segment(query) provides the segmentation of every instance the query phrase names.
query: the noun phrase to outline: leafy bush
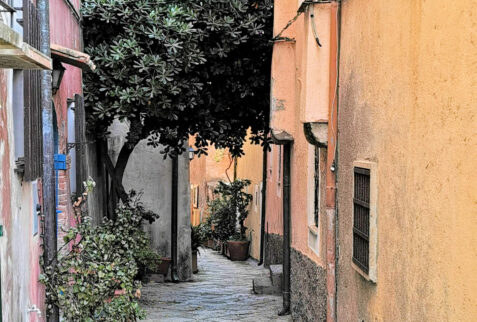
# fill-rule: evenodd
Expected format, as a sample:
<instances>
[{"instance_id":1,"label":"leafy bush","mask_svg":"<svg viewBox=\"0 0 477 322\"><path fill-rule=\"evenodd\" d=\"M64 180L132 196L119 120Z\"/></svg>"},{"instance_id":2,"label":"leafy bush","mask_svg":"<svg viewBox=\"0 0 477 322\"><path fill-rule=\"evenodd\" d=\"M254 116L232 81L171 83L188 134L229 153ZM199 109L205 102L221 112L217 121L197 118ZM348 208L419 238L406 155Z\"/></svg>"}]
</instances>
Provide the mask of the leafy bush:
<instances>
[{"instance_id":1,"label":"leafy bush","mask_svg":"<svg viewBox=\"0 0 477 322\"><path fill-rule=\"evenodd\" d=\"M59 307L65 320L72 321L132 321L144 317L144 313L139 307L138 302L140 283L134 279L140 265L148 266L159 258L151 256L149 239L141 227L144 220L151 221L158 217L150 211L146 211L138 199L132 199L131 204L120 206L116 211L117 216L115 221L105 220L102 225L94 226L90 217L83 214L77 218L77 225L67 231L64 240L68 251L59 255L57 266L46 266L40 280L46 285L48 307L54 304Z\"/></svg>"},{"instance_id":2,"label":"leafy bush","mask_svg":"<svg viewBox=\"0 0 477 322\"><path fill-rule=\"evenodd\" d=\"M252 195L242 191L250 184L250 180L243 180L237 179L231 183L227 183L220 181L214 191L215 194L218 194L218 198L212 200L209 204L211 214L212 222L214 226L214 234L219 240L224 242L231 239L244 240L246 228L244 222L248 215L248 211L247 207L252 199Z\"/></svg>"},{"instance_id":3,"label":"leafy bush","mask_svg":"<svg viewBox=\"0 0 477 322\"><path fill-rule=\"evenodd\" d=\"M201 237L203 243L209 240L214 238L212 227L212 217L209 216L206 220L206 221L200 224L199 226L199 230Z\"/></svg>"},{"instance_id":4,"label":"leafy bush","mask_svg":"<svg viewBox=\"0 0 477 322\"><path fill-rule=\"evenodd\" d=\"M201 230L201 225L203 224L201 224L197 226L191 226L191 245L192 251L197 251L199 247L200 247L204 240L203 237Z\"/></svg>"}]
</instances>

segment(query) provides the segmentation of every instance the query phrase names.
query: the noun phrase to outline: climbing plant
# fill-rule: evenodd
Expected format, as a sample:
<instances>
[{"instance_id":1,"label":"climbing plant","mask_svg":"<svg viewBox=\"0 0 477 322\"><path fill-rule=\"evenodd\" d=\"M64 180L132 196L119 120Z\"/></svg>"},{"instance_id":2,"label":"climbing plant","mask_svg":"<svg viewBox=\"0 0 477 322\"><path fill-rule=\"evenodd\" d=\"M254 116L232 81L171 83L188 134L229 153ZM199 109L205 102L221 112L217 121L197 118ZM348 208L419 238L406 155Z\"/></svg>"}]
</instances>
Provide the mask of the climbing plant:
<instances>
[{"instance_id":1,"label":"climbing plant","mask_svg":"<svg viewBox=\"0 0 477 322\"><path fill-rule=\"evenodd\" d=\"M89 115L90 130L99 138L107 136L109 127L115 119L127 120L129 127L126 144L122 147L115 165L107 160L108 172L113 175L113 189L124 202L127 196L122 185L122 178L129 157L137 143L142 139L148 138L150 145L163 147L162 152L166 155L176 155L186 150L190 134L196 136L195 144L198 155L204 153L209 142L219 148L228 148L235 155L242 155L242 146L250 127L253 142L264 144L268 130L270 71L271 63L272 15L272 0L212 0L190 1L168 0L83 0L83 9L85 50L93 59L98 69L85 75L85 105Z\"/></svg>"},{"instance_id":2,"label":"climbing plant","mask_svg":"<svg viewBox=\"0 0 477 322\"><path fill-rule=\"evenodd\" d=\"M107 220L101 225L94 225L82 206L85 200L86 193L75 203L76 225L66 231L63 249L59 253L56 267L43 262L43 273L39 279L46 287L46 300L48 310L54 305L60 308L63 318L68 321L134 321L145 316L138 303L140 295L140 282L136 280L139 267L150 267L154 260L158 264L159 257L151 251L149 238L141 228L143 221L153 221L158 216L146 210L133 193L130 197L131 202L126 205L119 206L117 210L117 217L115 221Z\"/></svg>"}]
</instances>

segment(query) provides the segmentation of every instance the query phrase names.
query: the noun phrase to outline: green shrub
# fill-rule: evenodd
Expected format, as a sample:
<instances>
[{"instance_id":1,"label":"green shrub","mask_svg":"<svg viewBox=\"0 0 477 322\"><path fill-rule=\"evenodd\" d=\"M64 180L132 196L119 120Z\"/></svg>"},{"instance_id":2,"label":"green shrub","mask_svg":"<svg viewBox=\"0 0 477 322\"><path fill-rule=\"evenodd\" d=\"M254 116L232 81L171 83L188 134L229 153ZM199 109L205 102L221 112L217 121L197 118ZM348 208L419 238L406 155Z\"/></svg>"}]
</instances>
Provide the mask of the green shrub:
<instances>
[{"instance_id":1,"label":"green shrub","mask_svg":"<svg viewBox=\"0 0 477 322\"><path fill-rule=\"evenodd\" d=\"M40 280L46 285L47 302L49 309L54 304L58 306L65 320L70 321L134 321L145 316L138 304L140 282L135 280L140 265L147 267L157 262L158 257L152 255L149 239L141 227L144 220L150 221L158 217L151 212L146 210L138 200L133 198L131 204L118 207L116 212L117 216L115 221L105 220L102 225L94 226L90 217L83 215L77 218L77 225L67 231L64 240L68 251L59 255L57 267L46 265Z\"/></svg>"},{"instance_id":2,"label":"green shrub","mask_svg":"<svg viewBox=\"0 0 477 322\"><path fill-rule=\"evenodd\" d=\"M247 207L252 199L252 195L242 191L250 184L250 180L243 180L237 179L230 183L227 183L220 181L214 191L214 193L218 195L218 198L212 200L209 204L211 215L211 221L214 226L213 235L222 242L232 239L239 240L245 240L245 234L246 228L244 225L244 221L248 215L248 211Z\"/></svg>"}]
</instances>

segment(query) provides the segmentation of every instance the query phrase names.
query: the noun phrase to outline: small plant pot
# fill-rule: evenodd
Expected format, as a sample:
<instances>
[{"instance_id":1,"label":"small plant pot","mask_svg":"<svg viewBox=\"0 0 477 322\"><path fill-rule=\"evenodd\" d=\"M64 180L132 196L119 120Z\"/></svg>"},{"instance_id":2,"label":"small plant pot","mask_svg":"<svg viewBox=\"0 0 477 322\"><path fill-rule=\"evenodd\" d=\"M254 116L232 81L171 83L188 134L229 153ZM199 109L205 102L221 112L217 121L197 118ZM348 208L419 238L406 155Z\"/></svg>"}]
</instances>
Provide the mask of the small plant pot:
<instances>
[{"instance_id":1,"label":"small plant pot","mask_svg":"<svg viewBox=\"0 0 477 322\"><path fill-rule=\"evenodd\" d=\"M205 245L209 248L213 249L215 247L215 243L213 239L209 239L208 241L207 239L207 244Z\"/></svg>"},{"instance_id":2,"label":"small plant pot","mask_svg":"<svg viewBox=\"0 0 477 322\"><path fill-rule=\"evenodd\" d=\"M227 243L228 247L228 251L230 255L229 258L233 261L245 261L248 257L248 253L250 241L228 241Z\"/></svg>"},{"instance_id":3,"label":"small plant pot","mask_svg":"<svg viewBox=\"0 0 477 322\"><path fill-rule=\"evenodd\" d=\"M153 273L161 274L165 276L166 276L169 270L169 268L171 264L171 258L166 257L162 257L164 258L161 258L161 264L160 262L157 266L157 271Z\"/></svg>"},{"instance_id":4,"label":"small plant pot","mask_svg":"<svg viewBox=\"0 0 477 322\"><path fill-rule=\"evenodd\" d=\"M225 242L224 245L225 249L225 253L224 255L228 258L230 259L230 254L228 242Z\"/></svg>"},{"instance_id":5,"label":"small plant pot","mask_svg":"<svg viewBox=\"0 0 477 322\"><path fill-rule=\"evenodd\" d=\"M193 274L199 273L198 272L198 251L196 250L194 251L192 251L192 268Z\"/></svg>"}]
</instances>

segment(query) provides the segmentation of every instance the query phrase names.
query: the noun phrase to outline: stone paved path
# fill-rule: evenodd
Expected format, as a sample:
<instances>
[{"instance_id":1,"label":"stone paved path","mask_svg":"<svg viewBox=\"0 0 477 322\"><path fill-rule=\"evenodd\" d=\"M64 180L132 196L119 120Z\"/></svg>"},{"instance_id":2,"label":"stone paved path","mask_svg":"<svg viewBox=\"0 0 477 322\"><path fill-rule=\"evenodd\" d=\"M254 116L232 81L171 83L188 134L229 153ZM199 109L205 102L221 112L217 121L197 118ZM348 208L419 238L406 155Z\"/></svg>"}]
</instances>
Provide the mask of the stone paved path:
<instances>
[{"instance_id":1,"label":"stone paved path","mask_svg":"<svg viewBox=\"0 0 477 322\"><path fill-rule=\"evenodd\" d=\"M244 262L232 262L211 249L202 250L199 259L199 273L194 275L193 281L175 284L171 283L150 283L145 285L142 290L141 306L147 311L146 321L274 321L291 321L290 316L280 317L276 314L280 311L282 303L282 296L256 295L252 293L252 278L267 275L268 271L251 260Z\"/></svg>"}]
</instances>

